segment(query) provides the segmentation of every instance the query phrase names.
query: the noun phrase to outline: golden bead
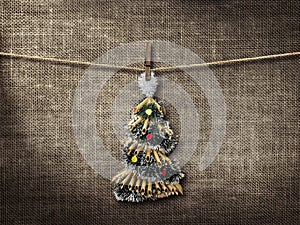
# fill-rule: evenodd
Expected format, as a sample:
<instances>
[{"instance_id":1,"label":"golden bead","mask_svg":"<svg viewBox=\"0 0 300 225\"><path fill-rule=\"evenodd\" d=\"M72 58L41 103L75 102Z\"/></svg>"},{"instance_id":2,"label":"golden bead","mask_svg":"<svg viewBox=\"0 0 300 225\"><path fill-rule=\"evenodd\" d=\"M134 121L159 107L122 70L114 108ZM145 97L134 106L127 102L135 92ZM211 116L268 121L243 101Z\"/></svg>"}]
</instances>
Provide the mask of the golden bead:
<instances>
[{"instance_id":1,"label":"golden bead","mask_svg":"<svg viewBox=\"0 0 300 225\"><path fill-rule=\"evenodd\" d=\"M150 109L148 109L144 112L148 115L151 115L152 114L152 110Z\"/></svg>"},{"instance_id":2,"label":"golden bead","mask_svg":"<svg viewBox=\"0 0 300 225\"><path fill-rule=\"evenodd\" d=\"M138 159L137 158L135 155L131 158L131 161L134 163L136 163Z\"/></svg>"}]
</instances>

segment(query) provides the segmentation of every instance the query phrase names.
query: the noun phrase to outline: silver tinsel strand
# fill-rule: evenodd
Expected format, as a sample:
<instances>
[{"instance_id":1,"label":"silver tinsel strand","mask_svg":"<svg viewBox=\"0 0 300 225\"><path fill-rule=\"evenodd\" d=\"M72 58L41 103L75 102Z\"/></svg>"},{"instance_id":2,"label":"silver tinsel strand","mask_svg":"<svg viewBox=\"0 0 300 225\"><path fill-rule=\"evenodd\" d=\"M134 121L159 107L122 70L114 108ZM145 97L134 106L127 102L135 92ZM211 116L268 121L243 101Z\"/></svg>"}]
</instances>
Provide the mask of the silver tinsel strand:
<instances>
[{"instance_id":1,"label":"silver tinsel strand","mask_svg":"<svg viewBox=\"0 0 300 225\"><path fill-rule=\"evenodd\" d=\"M146 97L153 96L156 91L157 85L157 79L158 78L154 77L154 72L151 71L151 78L148 82L145 78L145 72L141 74L138 81L139 87L141 91Z\"/></svg>"}]
</instances>

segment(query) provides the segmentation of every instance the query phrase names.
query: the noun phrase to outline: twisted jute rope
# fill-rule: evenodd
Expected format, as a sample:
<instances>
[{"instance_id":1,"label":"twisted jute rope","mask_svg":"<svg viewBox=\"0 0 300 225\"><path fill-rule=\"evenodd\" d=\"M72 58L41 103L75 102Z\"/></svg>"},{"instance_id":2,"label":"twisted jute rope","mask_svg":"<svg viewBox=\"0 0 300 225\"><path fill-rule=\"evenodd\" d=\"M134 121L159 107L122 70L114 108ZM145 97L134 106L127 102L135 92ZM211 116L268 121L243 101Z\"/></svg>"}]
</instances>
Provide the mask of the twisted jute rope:
<instances>
[{"instance_id":1,"label":"twisted jute rope","mask_svg":"<svg viewBox=\"0 0 300 225\"><path fill-rule=\"evenodd\" d=\"M289 53L277 54L245 58L231 59L230 60L216 61L206 63L196 64L184 65L164 67L154 68L150 70L155 71L169 71L179 69L186 69L202 67L209 66L218 66L231 64L245 62L249 62L270 59L276 59L280 58L296 56L300 55L300 52L291 52ZM53 63L57 63L74 65L85 66L92 66L102 68L109 68L113 69L126 70L142 72L146 69L143 68L124 66L120 66L108 64L95 64L91 62L77 61L45 57L25 55L5 52L0 52L0 56L10 57L15 58L20 58L32 60L52 62Z\"/></svg>"}]
</instances>

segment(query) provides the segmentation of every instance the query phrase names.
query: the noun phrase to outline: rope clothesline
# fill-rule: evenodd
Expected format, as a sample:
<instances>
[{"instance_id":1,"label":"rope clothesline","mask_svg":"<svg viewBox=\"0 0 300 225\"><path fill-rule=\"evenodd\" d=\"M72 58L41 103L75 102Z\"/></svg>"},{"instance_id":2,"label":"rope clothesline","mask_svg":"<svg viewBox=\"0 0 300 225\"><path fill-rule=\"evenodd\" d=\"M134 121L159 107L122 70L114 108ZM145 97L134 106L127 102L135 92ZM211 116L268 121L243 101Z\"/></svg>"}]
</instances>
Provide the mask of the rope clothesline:
<instances>
[{"instance_id":1,"label":"rope clothesline","mask_svg":"<svg viewBox=\"0 0 300 225\"><path fill-rule=\"evenodd\" d=\"M154 68L150 70L155 71L168 71L178 69L185 69L202 67L207 66L213 66L224 65L243 62L248 62L269 59L275 59L279 58L295 56L300 55L300 52L292 52L288 53L278 54L244 58L232 59L228 60L216 61L206 63L196 64L185 65L173 66ZM101 68L107 68L124 70L137 71L141 72L145 70L144 68L133 67L125 66L120 66L108 64L95 64L91 62L77 61L62 59L53 58L36 56L25 55L5 52L0 52L0 56L28 59L43 61L46 61L54 63L58 63L75 65L88 66L93 66Z\"/></svg>"}]
</instances>

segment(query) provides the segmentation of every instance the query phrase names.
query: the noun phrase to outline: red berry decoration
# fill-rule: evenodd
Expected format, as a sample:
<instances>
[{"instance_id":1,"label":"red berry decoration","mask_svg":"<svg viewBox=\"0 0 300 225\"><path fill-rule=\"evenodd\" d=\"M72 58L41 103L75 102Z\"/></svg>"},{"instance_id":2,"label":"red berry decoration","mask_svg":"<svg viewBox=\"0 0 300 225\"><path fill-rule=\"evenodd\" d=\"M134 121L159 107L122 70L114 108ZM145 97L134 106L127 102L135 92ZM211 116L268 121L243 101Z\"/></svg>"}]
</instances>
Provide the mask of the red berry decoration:
<instances>
[{"instance_id":1,"label":"red berry decoration","mask_svg":"<svg viewBox=\"0 0 300 225\"><path fill-rule=\"evenodd\" d=\"M153 137L154 136L150 133L146 136L147 140L151 140Z\"/></svg>"},{"instance_id":2,"label":"red berry decoration","mask_svg":"<svg viewBox=\"0 0 300 225\"><path fill-rule=\"evenodd\" d=\"M163 177L164 176L165 177L167 173L166 169L163 169L161 173Z\"/></svg>"}]
</instances>

